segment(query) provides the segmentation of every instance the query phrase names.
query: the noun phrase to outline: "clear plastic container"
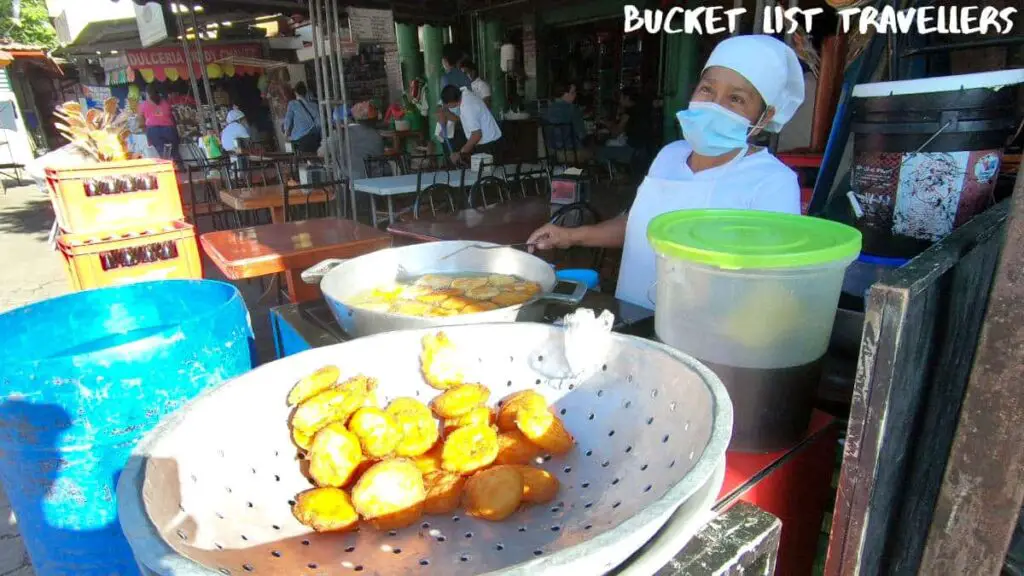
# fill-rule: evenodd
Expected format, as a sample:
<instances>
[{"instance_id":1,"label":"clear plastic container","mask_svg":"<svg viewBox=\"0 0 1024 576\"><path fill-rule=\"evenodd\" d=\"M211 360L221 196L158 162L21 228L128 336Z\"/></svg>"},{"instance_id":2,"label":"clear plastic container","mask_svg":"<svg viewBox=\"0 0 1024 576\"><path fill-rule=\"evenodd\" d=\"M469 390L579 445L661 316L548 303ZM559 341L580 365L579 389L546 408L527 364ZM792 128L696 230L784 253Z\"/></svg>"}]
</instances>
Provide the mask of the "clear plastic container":
<instances>
[{"instance_id":1,"label":"clear plastic container","mask_svg":"<svg viewBox=\"0 0 1024 576\"><path fill-rule=\"evenodd\" d=\"M717 373L731 394L735 413L732 449L761 452L784 449L800 441L810 418L822 358L828 345L846 269L860 252L861 235L856 229L835 222L801 216L750 211L694 210L664 214L652 220L647 234L657 255L655 327L659 340L701 360Z\"/></svg>"}]
</instances>

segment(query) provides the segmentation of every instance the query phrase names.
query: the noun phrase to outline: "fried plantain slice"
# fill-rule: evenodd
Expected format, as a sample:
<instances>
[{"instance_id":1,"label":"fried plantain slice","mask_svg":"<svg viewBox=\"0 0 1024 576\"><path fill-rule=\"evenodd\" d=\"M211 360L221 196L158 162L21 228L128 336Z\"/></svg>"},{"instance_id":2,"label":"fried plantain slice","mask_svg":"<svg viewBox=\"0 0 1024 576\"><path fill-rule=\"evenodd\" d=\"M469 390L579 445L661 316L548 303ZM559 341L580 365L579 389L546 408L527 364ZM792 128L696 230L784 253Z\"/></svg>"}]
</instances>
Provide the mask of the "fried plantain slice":
<instances>
[{"instance_id":1,"label":"fried plantain slice","mask_svg":"<svg viewBox=\"0 0 1024 576\"><path fill-rule=\"evenodd\" d=\"M404 397L394 399L388 406L386 411L394 420L402 434L402 438L394 450L396 455L406 457L414 457L425 453L437 442L439 435L438 424L429 408L413 398Z\"/></svg>"},{"instance_id":2,"label":"fried plantain slice","mask_svg":"<svg viewBox=\"0 0 1024 576\"><path fill-rule=\"evenodd\" d=\"M436 389L444 390L463 383L464 377L458 353L454 346L443 331L424 336L422 340L421 371L427 384Z\"/></svg>"},{"instance_id":3,"label":"fried plantain slice","mask_svg":"<svg viewBox=\"0 0 1024 576\"><path fill-rule=\"evenodd\" d=\"M431 402L431 408L435 414L444 419L457 418L467 414L476 408L486 403L491 392L487 387L480 384L464 384L449 389L436 397Z\"/></svg>"},{"instance_id":4,"label":"fried plantain slice","mask_svg":"<svg viewBox=\"0 0 1024 576\"><path fill-rule=\"evenodd\" d=\"M517 429L500 433L498 437L499 451L494 464L507 465L524 465L534 463L542 454L542 449L530 441Z\"/></svg>"},{"instance_id":5,"label":"fried plantain slice","mask_svg":"<svg viewBox=\"0 0 1024 576\"><path fill-rule=\"evenodd\" d=\"M524 503L537 504L541 504L549 502L554 499L558 492L560 485L559 480L548 471L532 466L519 466L518 469L522 476L523 480L523 495L522 499Z\"/></svg>"},{"instance_id":6,"label":"fried plantain slice","mask_svg":"<svg viewBox=\"0 0 1024 576\"><path fill-rule=\"evenodd\" d=\"M418 456L411 458L415 465L420 469L422 473L426 474L430 472L441 470L442 462L442 458L443 442L439 441L426 452Z\"/></svg>"},{"instance_id":7,"label":"fried plantain slice","mask_svg":"<svg viewBox=\"0 0 1024 576\"><path fill-rule=\"evenodd\" d=\"M483 276L475 276L471 277L465 277L455 278L452 282L451 287L466 291L484 286L488 283L488 278Z\"/></svg>"},{"instance_id":8,"label":"fried plantain slice","mask_svg":"<svg viewBox=\"0 0 1024 576\"><path fill-rule=\"evenodd\" d=\"M466 305L461 311L462 314L468 314L485 312L494 310L499 308L498 305L488 301L479 301Z\"/></svg>"},{"instance_id":9,"label":"fried plantain slice","mask_svg":"<svg viewBox=\"0 0 1024 576\"><path fill-rule=\"evenodd\" d=\"M296 496L295 503L292 507L292 513L299 522L319 532L347 531L356 527L359 517L353 506L349 495L342 489L331 487L323 487L306 490Z\"/></svg>"},{"instance_id":10,"label":"fried plantain slice","mask_svg":"<svg viewBox=\"0 0 1024 576\"><path fill-rule=\"evenodd\" d=\"M421 517L426 493L422 474L413 463L406 459L395 459L377 463L368 469L356 484L352 491L352 502L356 511L380 530L400 528L414 523Z\"/></svg>"},{"instance_id":11,"label":"fried plantain slice","mask_svg":"<svg viewBox=\"0 0 1024 576\"><path fill-rule=\"evenodd\" d=\"M464 415L454 418L445 419L443 426L446 435L461 427L476 425L484 425L489 426L494 423L495 416L493 411L488 406L477 406Z\"/></svg>"},{"instance_id":12,"label":"fried plantain slice","mask_svg":"<svg viewBox=\"0 0 1024 576\"><path fill-rule=\"evenodd\" d=\"M287 404L291 406L299 404L328 389L336 384L340 375L340 371L338 367L329 365L321 368L299 380L293 387L290 392L287 399Z\"/></svg>"},{"instance_id":13,"label":"fried plantain slice","mask_svg":"<svg viewBox=\"0 0 1024 576\"><path fill-rule=\"evenodd\" d=\"M415 285L425 286L432 289L446 289L451 287L454 277L437 274L427 274L416 280Z\"/></svg>"},{"instance_id":14,"label":"fried plantain slice","mask_svg":"<svg viewBox=\"0 0 1024 576\"><path fill-rule=\"evenodd\" d=\"M369 458L381 459L391 454L402 439L402 431L392 417L383 410L373 406L364 406L355 412L350 419L348 425L349 430L357 436L364 454Z\"/></svg>"},{"instance_id":15,"label":"fried plantain slice","mask_svg":"<svg viewBox=\"0 0 1024 576\"><path fill-rule=\"evenodd\" d=\"M464 474L469 474L488 466L494 462L498 453L498 444L497 433L493 428L483 425L477 425L457 429L445 439L442 451L442 470Z\"/></svg>"},{"instance_id":16,"label":"fried plantain slice","mask_svg":"<svg viewBox=\"0 0 1024 576\"><path fill-rule=\"evenodd\" d=\"M517 280L515 276L503 274L492 274L488 276L488 284L495 286L506 286L514 284Z\"/></svg>"},{"instance_id":17,"label":"fried plantain slice","mask_svg":"<svg viewBox=\"0 0 1024 576\"><path fill-rule=\"evenodd\" d=\"M515 423L516 414L521 410L537 411L548 412L548 405L546 399L540 394L532 390L524 390L512 394L504 398L498 411L497 424L499 430L504 431L518 430Z\"/></svg>"},{"instance_id":18,"label":"fried plantain slice","mask_svg":"<svg viewBox=\"0 0 1024 576\"><path fill-rule=\"evenodd\" d=\"M565 454L571 450L574 444L574 440L572 436L565 428L560 419L548 411L519 410L516 415L516 426L528 440L550 453L557 455Z\"/></svg>"},{"instance_id":19,"label":"fried plantain slice","mask_svg":"<svg viewBox=\"0 0 1024 576\"><path fill-rule=\"evenodd\" d=\"M311 438L319 430L329 423L338 421L345 422L356 410L364 405L375 394L376 380L360 375L345 381L316 395L297 406L292 415L290 422L296 444L303 448L301 441L307 437Z\"/></svg>"},{"instance_id":20,"label":"fried plantain slice","mask_svg":"<svg viewBox=\"0 0 1024 576\"><path fill-rule=\"evenodd\" d=\"M358 438L352 433L340 422L334 422L323 428L314 436L308 456L309 464L309 472L315 483L321 487L341 487L347 484L352 475L364 458Z\"/></svg>"},{"instance_id":21,"label":"fried plantain slice","mask_svg":"<svg viewBox=\"0 0 1024 576\"><path fill-rule=\"evenodd\" d=\"M426 494L423 511L427 514L448 514L456 509L461 501L465 478L459 474L443 471L434 471L424 474L424 479Z\"/></svg>"},{"instance_id":22,"label":"fried plantain slice","mask_svg":"<svg viewBox=\"0 0 1024 576\"><path fill-rule=\"evenodd\" d=\"M534 295L521 292L509 291L507 292L503 292L491 298L491 302L502 307L515 306L529 301Z\"/></svg>"},{"instance_id":23,"label":"fried plantain slice","mask_svg":"<svg viewBox=\"0 0 1024 576\"><path fill-rule=\"evenodd\" d=\"M498 288L491 286L481 286L481 287L469 289L464 292L466 297L478 300L489 300L500 294L501 292Z\"/></svg>"},{"instance_id":24,"label":"fried plantain slice","mask_svg":"<svg viewBox=\"0 0 1024 576\"><path fill-rule=\"evenodd\" d=\"M523 489L523 478L521 473L515 466L497 466L477 472L468 479L463 489L463 506L469 515L486 520L499 521L506 519L517 510L522 501Z\"/></svg>"}]
</instances>

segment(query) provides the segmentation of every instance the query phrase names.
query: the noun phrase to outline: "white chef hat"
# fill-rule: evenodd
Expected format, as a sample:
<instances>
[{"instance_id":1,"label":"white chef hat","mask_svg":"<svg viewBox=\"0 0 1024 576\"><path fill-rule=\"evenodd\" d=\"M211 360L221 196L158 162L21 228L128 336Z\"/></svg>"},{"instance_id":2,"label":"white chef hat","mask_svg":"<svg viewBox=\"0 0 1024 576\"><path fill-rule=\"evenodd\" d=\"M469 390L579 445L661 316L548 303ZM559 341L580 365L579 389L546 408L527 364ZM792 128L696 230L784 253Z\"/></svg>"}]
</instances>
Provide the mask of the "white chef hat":
<instances>
[{"instance_id":1,"label":"white chef hat","mask_svg":"<svg viewBox=\"0 0 1024 576\"><path fill-rule=\"evenodd\" d=\"M757 89L767 105L775 109L774 118L765 126L768 131L777 132L792 118L804 100L804 74L795 52L782 41L767 35L741 35L725 39L717 45L708 59L704 69L715 66L728 68L742 75Z\"/></svg>"},{"instance_id":2,"label":"white chef hat","mask_svg":"<svg viewBox=\"0 0 1024 576\"><path fill-rule=\"evenodd\" d=\"M244 113L240 110L236 108L232 108L227 114L226 119L228 123L236 122L241 120L245 118Z\"/></svg>"}]
</instances>

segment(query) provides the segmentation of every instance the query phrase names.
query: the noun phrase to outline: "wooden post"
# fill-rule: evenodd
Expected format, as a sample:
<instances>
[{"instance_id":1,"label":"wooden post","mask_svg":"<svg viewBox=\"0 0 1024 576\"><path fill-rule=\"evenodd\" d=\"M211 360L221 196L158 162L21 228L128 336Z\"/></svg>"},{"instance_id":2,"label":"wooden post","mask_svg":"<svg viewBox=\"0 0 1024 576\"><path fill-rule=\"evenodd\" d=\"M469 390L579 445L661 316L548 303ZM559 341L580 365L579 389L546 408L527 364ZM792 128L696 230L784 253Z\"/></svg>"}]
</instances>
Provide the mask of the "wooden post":
<instances>
[{"instance_id":1,"label":"wooden post","mask_svg":"<svg viewBox=\"0 0 1024 576\"><path fill-rule=\"evenodd\" d=\"M995 575L1000 572L1011 535L1016 524L1024 495L1024 403L1021 398L1021 385L1024 362L1024 163L1023 159L1015 183L1012 210L1006 226L1006 235L958 424L931 524L919 574L958 574Z\"/></svg>"}]
</instances>

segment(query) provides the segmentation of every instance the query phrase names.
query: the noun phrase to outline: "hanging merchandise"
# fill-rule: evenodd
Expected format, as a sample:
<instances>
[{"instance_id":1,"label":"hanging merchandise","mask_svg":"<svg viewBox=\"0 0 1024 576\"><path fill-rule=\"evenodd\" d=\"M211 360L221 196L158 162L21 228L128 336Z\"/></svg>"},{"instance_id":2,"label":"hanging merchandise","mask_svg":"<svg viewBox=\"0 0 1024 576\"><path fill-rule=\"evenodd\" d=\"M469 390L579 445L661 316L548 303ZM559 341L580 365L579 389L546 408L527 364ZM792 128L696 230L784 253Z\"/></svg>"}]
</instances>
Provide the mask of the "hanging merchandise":
<instances>
[{"instance_id":1,"label":"hanging merchandise","mask_svg":"<svg viewBox=\"0 0 1024 576\"><path fill-rule=\"evenodd\" d=\"M265 74L261 74L257 80L257 87L261 94L266 94L269 86L269 79Z\"/></svg>"},{"instance_id":2,"label":"hanging merchandise","mask_svg":"<svg viewBox=\"0 0 1024 576\"><path fill-rule=\"evenodd\" d=\"M508 73L514 70L515 66L517 52L515 44L507 43L500 46L500 68L503 73Z\"/></svg>"},{"instance_id":3,"label":"hanging merchandise","mask_svg":"<svg viewBox=\"0 0 1024 576\"><path fill-rule=\"evenodd\" d=\"M133 84L128 86L128 94L127 96L128 100L132 100L136 101L140 100L141 96L140 90L138 85Z\"/></svg>"}]
</instances>

